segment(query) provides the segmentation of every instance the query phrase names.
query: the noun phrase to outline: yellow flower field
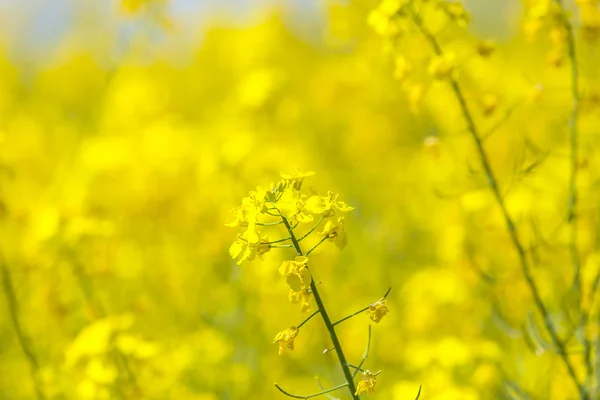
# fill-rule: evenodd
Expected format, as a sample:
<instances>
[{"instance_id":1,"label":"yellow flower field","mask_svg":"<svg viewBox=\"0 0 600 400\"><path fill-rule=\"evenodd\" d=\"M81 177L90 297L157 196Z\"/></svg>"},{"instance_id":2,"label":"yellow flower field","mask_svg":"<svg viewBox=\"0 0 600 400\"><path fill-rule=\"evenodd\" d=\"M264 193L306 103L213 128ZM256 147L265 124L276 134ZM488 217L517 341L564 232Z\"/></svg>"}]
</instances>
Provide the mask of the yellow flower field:
<instances>
[{"instance_id":1,"label":"yellow flower field","mask_svg":"<svg viewBox=\"0 0 600 400\"><path fill-rule=\"evenodd\" d=\"M329 0L310 2L210 2L196 17L185 0L133 0L86 2L65 0L52 5L37 1L0 5L0 260L0 400L173 399L208 400L300 398L426 400L543 399L600 399L600 301L595 299L600 281L600 124L600 2L596 0L467 0Z\"/></svg>"}]
</instances>

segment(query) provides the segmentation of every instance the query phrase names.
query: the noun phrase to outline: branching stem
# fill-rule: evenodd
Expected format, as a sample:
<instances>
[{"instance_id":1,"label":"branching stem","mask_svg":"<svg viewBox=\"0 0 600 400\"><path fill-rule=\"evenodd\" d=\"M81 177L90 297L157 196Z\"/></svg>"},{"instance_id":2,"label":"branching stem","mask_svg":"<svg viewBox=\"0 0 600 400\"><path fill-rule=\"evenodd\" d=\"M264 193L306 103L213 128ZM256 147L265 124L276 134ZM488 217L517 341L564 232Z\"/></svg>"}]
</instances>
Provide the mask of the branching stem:
<instances>
[{"instance_id":1,"label":"branching stem","mask_svg":"<svg viewBox=\"0 0 600 400\"><path fill-rule=\"evenodd\" d=\"M585 400L590 399L584 387L579 381L572 363L567 355L566 348L551 320L545 304L542 299L530 268L525 249L520 238L514 222L508 211L501 193L487 154L482 142L479 132L468 106L461 88L457 80L451 76L449 83L454 94L459 104L460 109L467 124L468 130L474 141L480 161L488 181L489 186L504 218L507 229L514 248L517 252L522 273L537 308L543 318L545 327L558 351L558 353L566 367L569 375L576 386L581 398ZM413 21L438 56L443 55L442 48L433 34L427 29L418 15L412 13Z\"/></svg>"},{"instance_id":2,"label":"branching stem","mask_svg":"<svg viewBox=\"0 0 600 400\"><path fill-rule=\"evenodd\" d=\"M347 365L346 358L334 327L328 314L314 280L312 280L310 284L310 288L312 292L319 311L322 317L324 323L328 331L340 363L343 372L346 379L346 383L334 389L340 388L347 385L353 400L359 400L359 397L355 394L356 390L351 372ZM281 216L283 222L290 235L294 247L298 256L303 256L305 255L302 250L299 243L294 234L289 223L285 217ZM295 398L310 398L301 396Z\"/></svg>"},{"instance_id":3,"label":"branching stem","mask_svg":"<svg viewBox=\"0 0 600 400\"><path fill-rule=\"evenodd\" d=\"M329 389L320 392L305 396L292 394L288 392L283 389L276 383L275 382L275 387L281 392L284 394L289 397L301 399L308 399L329 393L342 388L348 386L348 383L344 383Z\"/></svg>"},{"instance_id":4,"label":"branching stem","mask_svg":"<svg viewBox=\"0 0 600 400\"><path fill-rule=\"evenodd\" d=\"M334 325L333 326L337 325L349 319L366 311L370 308L371 305L369 305L341 319L332 324ZM391 286L382 297L381 299L374 303L373 304L383 301L387 297L391 290Z\"/></svg>"}]
</instances>

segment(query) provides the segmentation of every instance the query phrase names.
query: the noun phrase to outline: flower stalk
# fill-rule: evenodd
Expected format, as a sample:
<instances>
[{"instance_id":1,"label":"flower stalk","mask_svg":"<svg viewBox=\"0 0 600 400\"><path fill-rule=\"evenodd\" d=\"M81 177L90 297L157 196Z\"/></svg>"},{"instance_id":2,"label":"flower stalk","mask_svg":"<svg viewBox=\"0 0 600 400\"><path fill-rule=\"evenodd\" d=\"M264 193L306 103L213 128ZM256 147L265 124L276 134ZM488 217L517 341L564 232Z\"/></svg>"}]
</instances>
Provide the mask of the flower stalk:
<instances>
[{"instance_id":1,"label":"flower stalk","mask_svg":"<svg viewBox=\"0 0 600 400\"><path fill-rule=\"evenodd\" d=\"M329 334L341 367L345 377L346 383L337 387L333 390L346 386L347 386L354 400L358 400L360 398L355 394L356 390L352 374L347 364L346 358L336 332L333 324L326 309L314 280L311 279L310 288L323 321ZM297 239L296 238L289 222L284 216L281 216L283 222L290 235L292 243L298 256L305 256ZM310 398L308 397L296 397L299 398Z\"/></svg>"},{"instance_id":2,"label":"flower stalk","mask_svg":"<svg viewBox=\"0 0 600 400\"><path fill-rule=\"evenodd\" d=\"M502 214L512 243L517 253L522 273L524 277L537 309L543 318L545 328L549 334L558 354L566 367L569 375L583 400L591 399L584 386L580 382L573 365L568 356L566 346L559 336L558 332L552 322L546 306L541 296L536 282L532 274L526 252L513 219L509 213L497 182L496 177L483 144L479 131L461 88L455 76L449 76L447 79L454 95L458 102L463 117L467 124L467 129L475 144L479 159L496 202ZM427 28L418 14L413 11L408 10L417 28L423 35L438 57L444 54L442 49L437 39Z\"/></svg>"}]
</instances>

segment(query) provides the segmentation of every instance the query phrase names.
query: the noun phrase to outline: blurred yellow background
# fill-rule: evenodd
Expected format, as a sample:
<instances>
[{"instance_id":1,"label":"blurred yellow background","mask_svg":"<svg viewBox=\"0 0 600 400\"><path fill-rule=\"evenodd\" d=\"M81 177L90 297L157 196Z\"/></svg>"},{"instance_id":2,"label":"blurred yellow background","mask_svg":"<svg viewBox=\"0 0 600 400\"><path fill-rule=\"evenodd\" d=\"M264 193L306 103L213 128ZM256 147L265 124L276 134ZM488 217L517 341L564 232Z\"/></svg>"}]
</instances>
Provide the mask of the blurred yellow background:
<instances>
[{"instance_id":1,"label":"blurred yellow background","mask_svg":"<svg viewBox=\"0 0 600 400\"><path fill-rule=\"evenodd\" d=\"M525 399L521 392L543 399L576 399L574 388L557 356L543 346L548 341L520 271L516 255L450 88L428 75L426 64L433 54L417 34L408 33L400 44L378 36L366 21L378 3L360 0L286 4L239 2L220 3L126 0L122 2L35 2L19 7L9 0L0 3L3 36L0 42L0 260L4 272L0 310L0 399L281 399L274 382L298 394L318 392L317 375L327 388L344 381L334 353L321 354L331 344L322 323L315 318L296 339L296 349L279 357L273 336L306 316L287 300L287 288L276 269L295 254L289 248L267 254L264 261L236 265L227 252L237 232L223 224L231 221L230 211L256 186L266 187L295 166L317 172L305 184L336 192L355 209L345 219L349 242L343 251L325 243L311 257L328 310L336 320L373 302L390 287L389 313L374 329L368 368L381 371L373 399L413 399L422 384L422 399ZM474 12L471 29L448 24L439 36L456 53L465 90L508 207L535 262L534 273L556 324L567 332L565 297L571 283L567 225L569 159L567 129L571 101L568 64L549 59L550 39L520 29L524 8L516 1L482 11L481 2L471 1ZM596 42L580 41L583 102L580 115L579 234L584 286L589 288L598 270L598 166L598 54ZM347 356L357 364L363 353L370 319L361 314L338 328ZM483 39L497 42L491 57L478 54ZM582 353L574 350L573 361L583 376Z\"/></svg>"}]
</instances>

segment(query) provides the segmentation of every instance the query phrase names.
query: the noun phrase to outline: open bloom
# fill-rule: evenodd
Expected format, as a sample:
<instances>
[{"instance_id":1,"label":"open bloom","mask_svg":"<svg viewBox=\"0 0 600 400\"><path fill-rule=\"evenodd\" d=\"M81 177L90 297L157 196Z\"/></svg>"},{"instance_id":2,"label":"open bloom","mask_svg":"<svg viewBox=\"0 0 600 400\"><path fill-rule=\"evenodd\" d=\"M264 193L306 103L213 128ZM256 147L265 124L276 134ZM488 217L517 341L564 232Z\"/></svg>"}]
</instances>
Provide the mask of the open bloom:
<instances>
[{"instance_id":1,"label":"open bloom","mask_svg":"<svg viewBox=\"0 0 600 400\"><path fill-rule=\"evenodd\" d=\"M344 229L344 217L338 217L337 221L328 220L324 226L320 234L327 236L329 240L334 242L337 247L341 249L347 244L347 235Z\"/></svg>"},{"instance_id":2,"label":"open bloom","mask_svg":"<svg viewBox=\"0 0 600 400\"><path fill-rule=\"evenodd\" d=\"M280 274L286 278L286 282L292 291L297 292L308 288L312 280L310 272L307 266L308 258L303 256L297 256L294 261L284 261L279 269Z\"/></svg>"},{"instance_id":3,"label":"open bloom","mask_svg":"<svg viewBox=\"0 0 600 400\"><path fill-rule=\"evenodd\" d=\"M242 233L244 234L238 236L230 247L229 250L230 256L235 260L238 265L245 261L253 261L256 257L260 258L271 249L271 247L266 236L262 236L258 233L249 240L247 232Z\"/></svg>"},{"instance_id":4,"label":"open bloom","mask_svg":"<svg viewBox=\"0 0 600 400\"><path fill-rule=\"evenodd\" d=\"M388 313L388 309L386 305L386 300L381 300L370 305L368 311L367 309L367 314L374 322L379 323L383 316L384 316Z\"/></svg>"},{"instance_id":5,"label":"open bloom","mask_svg":"<svg viewBox=\"0 0 600 400\"><path fill-rule=\"evenodd\" d=\"M283 172L280 174L282 178L290 183L296 190L300 190L304 179L307 177L313 176L316 172L312 171L301 172L298 166L292 168L292 172L288 174Z\"/></svg>"},{"instance_id":6,"label":"open bloom","mask_svg":"<svg viewBox=\"0 0 600 400\"><path fill-rule=\"evenodd\" d=\"M372 373L368 370L363 371L363 379L358 383L355 395L359 395L363 393L370 393L374 392L375 388L376 380L376 375Z\"/></svg>"},{"instance_id":7,"label":"open bloom","mask_svg":"<svg viewBox=\"0 0 600 400\"><path fill-rule=\"evenodd\" d=\"M282 355L286 347L291 350L295 349L294 348L294 340L298 334L299 330L296 326L291 326L283 331L279 332L274 339L273 343L279 343L279 355Z\"/></svg>"},{"instance_id":8,"label":"open bloom","mask_svg":"<svg viewBox=\"0 0 600 400\"><path fill-rule=\"evenodd\" d=\"M348 212L354 209L354 208L341 201L338 200L339 195L329 191L327 196L313 195L307 199L303 206L303 211L307 212L314 215L321 215L324 217L329 217L334 215L336 211L343 212Z\"/></svg>"}]
</instances>

